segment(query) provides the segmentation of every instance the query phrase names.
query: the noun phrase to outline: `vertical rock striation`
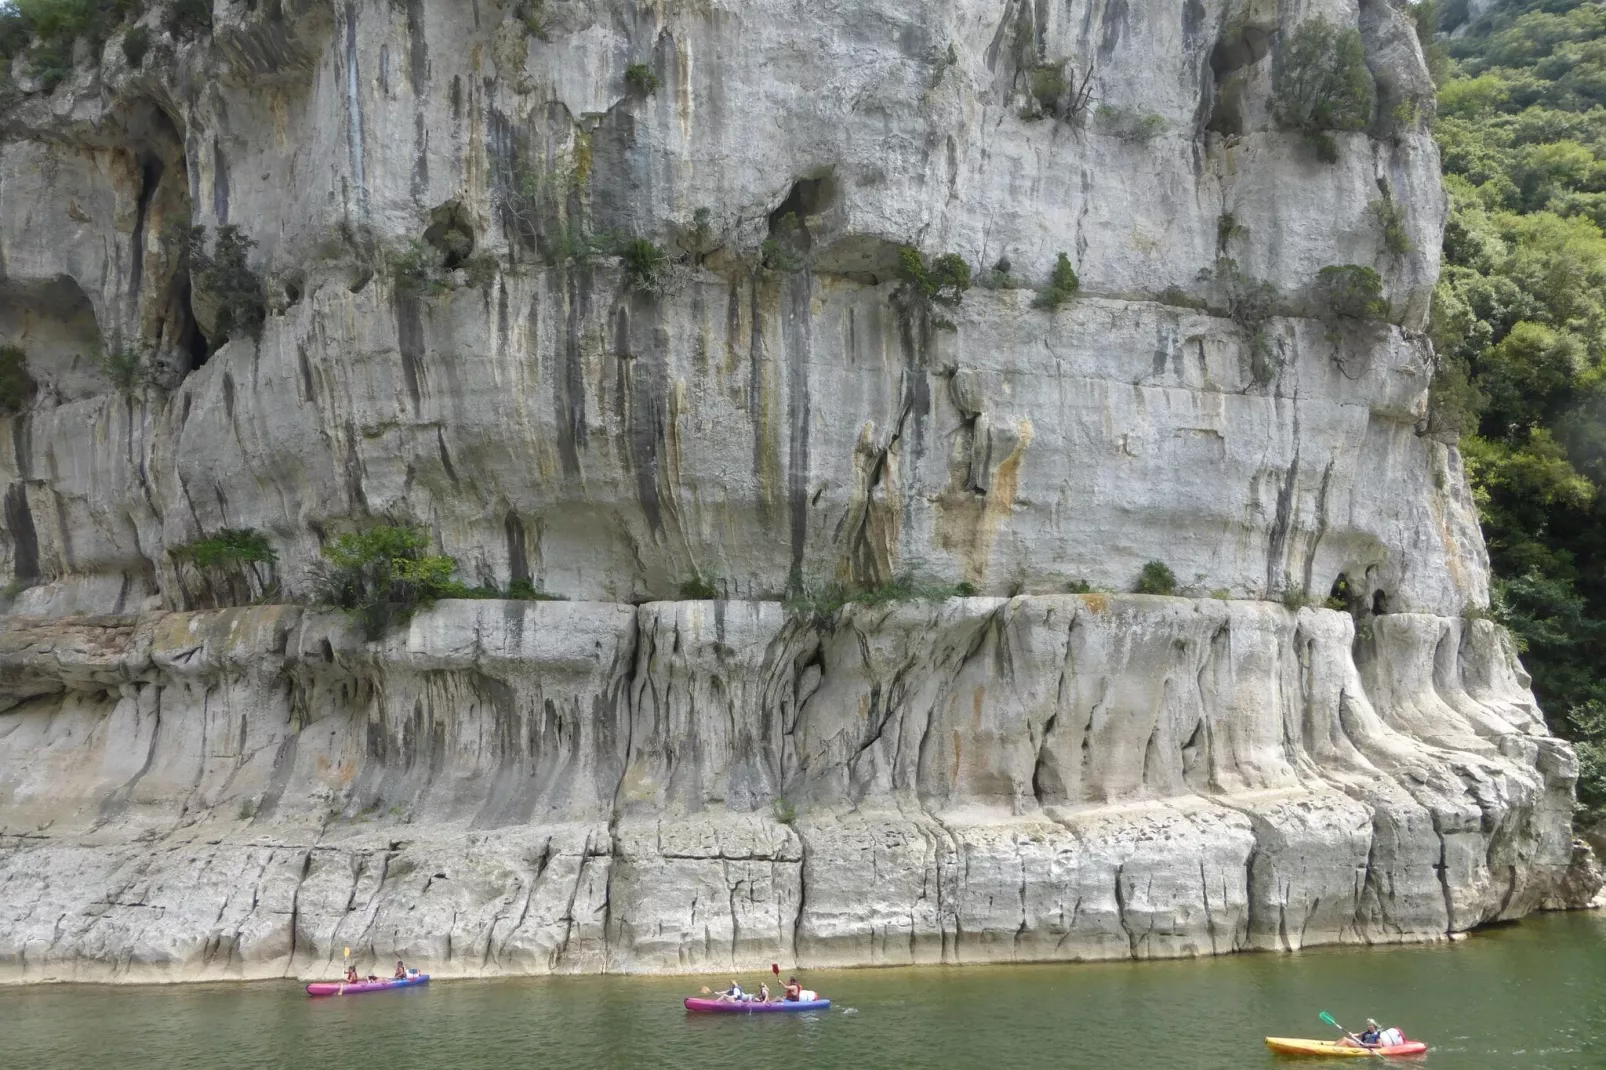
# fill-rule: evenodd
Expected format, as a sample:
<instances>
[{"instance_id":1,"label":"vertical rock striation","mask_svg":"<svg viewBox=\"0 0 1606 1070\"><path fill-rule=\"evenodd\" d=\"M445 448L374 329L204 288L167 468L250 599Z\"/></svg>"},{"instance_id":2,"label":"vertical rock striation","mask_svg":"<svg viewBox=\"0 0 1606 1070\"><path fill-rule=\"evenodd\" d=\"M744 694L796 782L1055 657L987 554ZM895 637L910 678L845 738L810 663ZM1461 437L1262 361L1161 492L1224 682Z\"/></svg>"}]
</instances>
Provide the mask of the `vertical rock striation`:
<instances>
[{"instance_id":1,"label":"vertical rock striation","mask_svg":"<svg viewBox=\"0 0 1606 1070\"><path fill-rule=\"evenodd\" d=\"M1172 956L1434 938L1533 910L1557 896L1571 857L1572 753L1546 731L1508 637L1487 619L1487 561L1457 447L1424 433L1433 354L1423 332L1443 222L1428 80L1408 16L1387 0L1133 5L1117 0L741 2L219 0L210 36L175 41L154 11L152 53L134 70L114 39L48 95L14 62L17 97L0 126L0 344L20 346L37 393L0 422L0 565L12 579L0 618L0 979L156 979L320 974L345 948L459 974ZM375 517L422 524L471 584L526 584L571 602L448 601L373 644L334 616L290 605L237 608L191 582L171 551L223 529L256 529L278 552L277 574L240 587L298 599L327 539ZM1336 133L1332 164L1273 117L1293 30L1317 16L1359 34L1379 104L1367 129ZM267 298L261 332L227 328L229 293L182 239L181 222L246 237ZM961 255L982 281L936 323L898 274L901 248ZM877 587L905 574L974 596L803 609L783 593ZM1335 314L1318 272L1344 264L1378 271L1389 311L1364 320ZM605 250L604 235L646 238L668 255L649 287ZM1058 593L1128 589L1148 560L1171 566L1179 597ZM1081 292L1055 311L1034 298L1064 252ZM97 367L96 351L137 354L142 373L121 390ZM692 579L714 584L722 601L669 601Z\"/></svg>"}]
</instances>

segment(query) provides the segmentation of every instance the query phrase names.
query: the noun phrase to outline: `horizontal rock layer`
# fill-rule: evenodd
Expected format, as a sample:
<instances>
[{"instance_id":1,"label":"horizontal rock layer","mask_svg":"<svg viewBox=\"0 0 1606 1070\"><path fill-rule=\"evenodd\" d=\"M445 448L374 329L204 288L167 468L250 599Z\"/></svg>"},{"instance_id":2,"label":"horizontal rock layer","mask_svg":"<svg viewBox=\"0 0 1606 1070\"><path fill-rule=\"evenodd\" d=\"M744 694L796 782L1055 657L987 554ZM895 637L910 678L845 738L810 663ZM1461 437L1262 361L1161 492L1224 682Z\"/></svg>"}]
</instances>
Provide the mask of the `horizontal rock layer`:
<instances>
[{"instance_id":1,"label":"horizontal rock layer","mask_svg":"<svg viewBox=\"0 0 1606 1070\"><path fill-rule=\"evenodd\" d=\"M173 979L327 975L348 945L361 963L401 956L441 975L1000 961L1177 956L1327 944L1426 940L1529 911L1555 892L1570 861L1571 752L1546 734L1506 638L1491 623L1406 614L1378 616L1360 639L1348 614L1241 601L1075 595L850 606L835 622L817 622L771 602L443 603L380 647L356 642L338 619L290 607L59 622L13 618L0 641L0 683L13 706L0 719L0 976L9 979Z\"/></svg>"}]
</instances>

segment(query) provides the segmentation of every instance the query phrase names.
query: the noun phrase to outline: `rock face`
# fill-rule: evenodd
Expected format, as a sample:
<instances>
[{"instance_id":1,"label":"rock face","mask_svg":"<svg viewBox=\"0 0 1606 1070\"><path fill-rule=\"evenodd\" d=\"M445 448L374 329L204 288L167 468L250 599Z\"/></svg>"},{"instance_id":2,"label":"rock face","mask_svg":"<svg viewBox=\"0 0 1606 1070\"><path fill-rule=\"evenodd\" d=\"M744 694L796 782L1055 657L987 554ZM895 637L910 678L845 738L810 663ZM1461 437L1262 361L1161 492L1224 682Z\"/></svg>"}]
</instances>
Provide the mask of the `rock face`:
<instances>
[{"instance_id":1,"label":"rock face","mask_svg":"<svg viewBox=\"0 0 1606 1070\"><path fill-rule=\"evenodd\" d=\"M1132 5L1120 0L853 0L845 3L421 0L218 2L210 36L157 42L136 70L113 39L57 89L13 102L0 139L0 343L21 347L38 392L0 434L0 564L12 575L0 643L0 979L154 979L325 973L346 945L364 960L402 954L442 974L1180 955L1439 937L1555 900L1571 859L1572 754L1546 730L1507 637L1486 620L1487 562L1457 448L1423 433L1432 354L1423 329L1444 219L1436 153L1414 106L1432 93L1408 16L1383 0ZM526 583L572 602L448 601L383 642L363 643L339 618L288 605L215 609L256 596L303 596L321 543L379 517L424 525L470 583ZM1338 135L1335 164L1273 121L1275 75L1293 26L1317 15L1360 32L1380 102L1372 128ZM260 336L227 325L229 290L174 238L184 217L215 239L236 226L268 294ZM263 532L280 560L229 598L194 582L170 551L227 527ZM938 322L897 276L900 247L960 255L987 276ZM820 616L778 599L835 584L870 589L905 573L977 596L857 605ZM1321 267L1376 267L1392 308L1385 323L1336 318L1319 298ZM599 247L604 233L650 239L669 254L649 287ZM1148 560L1170 565L1186 597L1061 594L1072 584L1127 591ZM1057 312L1033 300L1063 251L1083 289ZM95 352L137 355L141 381L118 389ZM1347 611L1285 607L1321 597L1343 576ZM726 600L666 602L695 578ZM1379 220L1391 211L1410 243L1390 249Z\"/></svg>"}]
</instances>

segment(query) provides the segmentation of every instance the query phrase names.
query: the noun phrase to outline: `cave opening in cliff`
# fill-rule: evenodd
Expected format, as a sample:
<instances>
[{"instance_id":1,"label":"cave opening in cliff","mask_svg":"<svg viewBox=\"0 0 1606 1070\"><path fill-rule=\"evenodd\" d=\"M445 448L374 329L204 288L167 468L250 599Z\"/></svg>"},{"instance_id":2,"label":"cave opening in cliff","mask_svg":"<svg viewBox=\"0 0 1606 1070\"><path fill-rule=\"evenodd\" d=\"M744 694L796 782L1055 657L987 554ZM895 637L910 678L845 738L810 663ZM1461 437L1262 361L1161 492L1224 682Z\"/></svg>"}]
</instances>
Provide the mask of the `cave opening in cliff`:
<instances>
[{"instance_id":1,"label":"cave opening in cliff","mask_svg":"<svg viewBox=\"0 0 1606 1070\"><path fill-rule=\"evenodd\" d=\"M459 202L450 201L434 209L431 214L431 224L424 232L424 240L440 254L443 269L449 272L465 266L475 251L477 244L473 226L466 210Z\"/></svg>"},{"instance_id":2,"label":"cave opening in cliff","mask_svg":"<svg viewBox=\"0 0 1606 1070\"><path fill-rule=\"evenodd\" d=\"M787 238L798 242L806 250L813 240L806 225L808 218L820 214L835 204L838 194L837 184L833 175L828 172L817 177L798 179L793 185L787 196L768 216L769 233L772 238Z\"/></svg>"},{"instance_id":3,"label":"cave opening in cliff","mask_svg":"<svg viewBox=\"0 0 1606 1070\"><path fill-rule=\"evenodd\" d=\"M1372 611L1373 615L1381 616L1388 613L1388 598L1384 590L1380 589L1374 593L1372 601Z\"/></svg>"},{"instance_id":4,"label":"cave opening in cliff","mask_svg":"<svg viewBox=\"0 0 1606 1070\"><path fill-rule=\"evenodd\" d=\"M1259 62L1270 52L1272 35L1270 30L1250 24L1242 20L1236 20L1216 42L1209 60L1214 82L1214 94L1206 130L1229 136L1244 133L1244 107L1243 96L1248 78L1245 70Z\"/></svg>"}]
</instances>

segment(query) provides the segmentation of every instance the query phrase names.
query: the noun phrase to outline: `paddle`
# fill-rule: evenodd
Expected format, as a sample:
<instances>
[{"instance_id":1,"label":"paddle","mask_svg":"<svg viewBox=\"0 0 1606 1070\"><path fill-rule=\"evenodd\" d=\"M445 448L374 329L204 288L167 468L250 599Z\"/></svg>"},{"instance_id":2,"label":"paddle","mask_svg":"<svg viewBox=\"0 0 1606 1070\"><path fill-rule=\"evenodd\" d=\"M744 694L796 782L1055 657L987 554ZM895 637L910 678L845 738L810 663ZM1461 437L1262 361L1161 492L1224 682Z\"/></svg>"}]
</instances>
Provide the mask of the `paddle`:
<instances>
[{"instance_id":1,"label":"paddle","mask_svg":"<svg viewBox=\"0 0 1606 1070\"><path fill-rule=\"evenodd\" d=\"M1321 1020L1342 1032L1347 1037L1376 1057L1384 1058L1383 1052L1364 1044L1356 1036L1345 1029L1327 1012L1323 1011L1319 1015Z\"/></svg>"},{"instance_id":2,"label":"paddle","mask_svg":"<svg viewBox=\"0 0 1606 1070\"><path fill-rule=\"evenodd\" d=\"M343 995L346 981L347 971L343 970L341 983L338 992ZM346 966L349 967L349 961L351 950L348 945L344 950Z\"/></svg>"}]
</instances>

